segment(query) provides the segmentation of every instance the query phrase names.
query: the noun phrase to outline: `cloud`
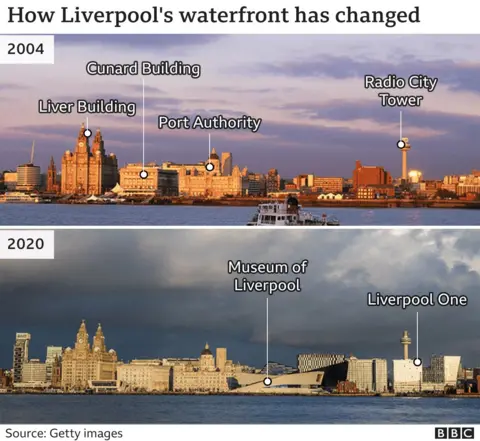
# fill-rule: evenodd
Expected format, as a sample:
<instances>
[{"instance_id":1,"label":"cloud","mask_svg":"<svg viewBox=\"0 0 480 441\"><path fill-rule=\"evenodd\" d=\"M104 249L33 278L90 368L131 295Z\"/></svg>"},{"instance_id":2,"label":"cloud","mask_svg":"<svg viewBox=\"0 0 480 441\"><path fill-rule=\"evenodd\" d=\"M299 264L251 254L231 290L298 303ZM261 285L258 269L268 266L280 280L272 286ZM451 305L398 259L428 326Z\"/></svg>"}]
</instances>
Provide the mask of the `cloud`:
<instances>
[{"instance_id":1,"label":"cloud","mask_svg":"<svg viewBox=\"0 0 480 441\"><path fill-rule=\"evenodd\" d=\"M480 260L473 249L480 239L477 231L399 230L363 231L246 231L241 235L212 230L180 231L151 230L147 231L60 231L56 233L56 261L7 261L0 267L1 307L16 313L4 316L0 325L0 364L9 365L14 332L31 332L33 336L32 356L42 356L46 344L72 345L80 320L86 318L91 334L98 321L102 322L109 346L117 349L122 358L165 356L196 356L207 339L212 346L226 346L232 359L259 366L263 364L265 339L265 293L233 292L233 277L255 280L292 279L294 275L275 276L228 275L227 261L240 259L246 262L284 262L290 264L309 259L307 273L301 277L302 292L278 293L270 298L270 354L272 359L293 364L297 353L307 351L353 353L359 357L399 358L402 350L397 340L405 328L415 334L415 314L419 310L422 333L420 353L425 360L433 353L463 356L466 366L477 366L480 361L480 349L470 343L475 337L476 312L480 306L477 287L480 282ZM468 307L429 307L406 309L367 306L367 294L371 292L408 295L447 292L468 297Z\"/></svg>"},{"instance_id":2,"label":"cloud","mask_svg":"<svg viewBox=\"0 0 480 441\"><path fill-rule=\"evenodd\" d=\"M451 60L421 60L408 55L398 57L396 62L371 59L357 59L345 56L322 55L316 60L314 56L307 60L292 61L275 64L262 63L257 69L264 73L283 76L300 77L329 77L337 79L362 78L366 75L372 75L383 77L393 74L401 78L407 78L414 74L423 74L432 77L439 78L439 84L449 86L452 90L480 92L480 86L477 79L480 74L480 63L464 63Z\"/></svg>"},{"instance_id":3,"label":"cloud","mask_svg":"<svg viewBox=\"0 0 480 441\"><path fill-rule=\"evenodd\" d=\"M27 89L27 87L21 84L9 83L0 83L0 91L5 91L14 90L12 91L18 90L22 90Z\"/></svg>"},{"instance_id":4,"label":"cloud","mask_svg":"<svg viewBox=\"0 0 480 441\"><path fill-rule=\"evenodd\" d=\"M147 48L160 48L164 49L178 47L206 45L218 40L223 37L219 35L124 35L106 35L102 34L82 35L67 34L55 36L56 44L63 45L91 45L103 47L107 46L127 48L136 48L140 47Z\"/></svg>"}]
</instances>

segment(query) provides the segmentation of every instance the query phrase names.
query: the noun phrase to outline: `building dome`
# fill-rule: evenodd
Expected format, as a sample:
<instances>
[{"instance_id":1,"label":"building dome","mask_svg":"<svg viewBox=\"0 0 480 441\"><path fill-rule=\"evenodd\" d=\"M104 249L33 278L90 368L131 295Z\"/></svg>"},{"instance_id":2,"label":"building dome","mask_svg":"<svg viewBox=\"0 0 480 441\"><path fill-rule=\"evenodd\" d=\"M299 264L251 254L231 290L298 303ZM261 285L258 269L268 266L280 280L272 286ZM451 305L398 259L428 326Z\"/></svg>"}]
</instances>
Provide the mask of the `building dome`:
<instances>
[{"instance_id":1,"label":"building dome","mask_svg":"<svg viewBox=\"0 0 480 441\"><path fill-rule=\"evenodd\" d=\"M217 153L216 152L215 148L213 148L210 154L209 159L210 160L218 160L220 159Z\"/></svg>"},{"instance_id":2,"label":"building dome","mask_svg":"<svg viewBox=\"0 0 480 441\"><path fill-rule=\"evenodd\" d=\"M209 347L208 343L206 343L205 347L201 353L201 355L213 355Z\"/></svg>"}]
</instances>

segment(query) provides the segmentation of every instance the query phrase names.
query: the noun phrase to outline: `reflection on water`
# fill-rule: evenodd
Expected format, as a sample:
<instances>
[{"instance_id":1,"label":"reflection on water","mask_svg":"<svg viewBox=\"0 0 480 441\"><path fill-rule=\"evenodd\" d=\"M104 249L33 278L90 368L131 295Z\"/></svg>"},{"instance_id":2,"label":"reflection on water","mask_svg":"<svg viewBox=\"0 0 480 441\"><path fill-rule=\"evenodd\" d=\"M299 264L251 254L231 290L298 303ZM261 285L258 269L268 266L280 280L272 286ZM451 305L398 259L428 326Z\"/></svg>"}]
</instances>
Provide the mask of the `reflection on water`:
<instances>
[{"instance_id":1,"label":"reflection on water","mask_svg":"<svg viewBox=\"0 0 480 441\"><path fill-rule=\"evenodd\" d=\"M72 225L103 226L108 225L119 226L123 225L128 226L244 226L252 218L253 207L215 207L193 206L140 206L52 205L12 205L0 204L0 225ZM480 226L480 212L473 209L400 208L361 209L357 208L309 208L310 213L320 216L324 213L337 218L343 226L446 226Z\"/></svg>"}]
</instances>

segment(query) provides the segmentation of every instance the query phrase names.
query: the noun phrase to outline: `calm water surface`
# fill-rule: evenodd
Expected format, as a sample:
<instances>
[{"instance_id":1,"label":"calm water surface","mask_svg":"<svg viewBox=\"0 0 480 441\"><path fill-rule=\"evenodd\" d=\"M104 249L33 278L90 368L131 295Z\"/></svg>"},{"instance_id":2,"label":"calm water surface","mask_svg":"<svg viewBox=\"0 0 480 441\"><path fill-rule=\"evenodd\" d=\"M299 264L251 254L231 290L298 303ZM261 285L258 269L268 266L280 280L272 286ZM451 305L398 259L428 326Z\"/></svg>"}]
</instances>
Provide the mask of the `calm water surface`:
<instances>
[{"instance_id":1,"label":"calm water surface","mask_svg":"<svg viewBox=\"0 0 480 441\"><path fill-rule=\"evenodd\" d=\"M0 225L17 226L49 225L76 226L144 226L244 226L251 218L256 209L255 207L216 207L194 206L130 206L62 205L57 204L33 205L0 204ZM343 226L404 226L458 226L463 225L473 226L480 225L480 210L466 209L402 208L367 209L359 208L310 208L306 210L318 215L325 213L337 217Z\"/></svg>"},{"instance_id":2,"label":"calm water surface","mask_svg":"<svg viewBox=\"0 0 480 441\"><path fill-rule=\"evenodd\" d=\"M155 423L194 424L241 424L246 423L259 424L294 423L323 424L398 424L402 423L437 424L474 424L480 422L480 399L422 398L418 399L404 398L358 397L277 397L213 396L96 396L0 395L0 423L9 424L33 423L40 424L86 424L90 423L103 424Z\"/></svg>"}]
</instances>

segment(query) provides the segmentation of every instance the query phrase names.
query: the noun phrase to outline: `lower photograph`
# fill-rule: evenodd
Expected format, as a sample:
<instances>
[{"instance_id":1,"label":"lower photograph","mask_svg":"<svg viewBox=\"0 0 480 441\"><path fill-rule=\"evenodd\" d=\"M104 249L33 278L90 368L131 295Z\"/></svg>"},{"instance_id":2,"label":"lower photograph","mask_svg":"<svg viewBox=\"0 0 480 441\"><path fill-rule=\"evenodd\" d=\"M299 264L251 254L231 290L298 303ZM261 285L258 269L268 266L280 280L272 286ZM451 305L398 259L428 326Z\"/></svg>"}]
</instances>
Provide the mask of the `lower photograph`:
<instances>
[{"instance_id":1,"label":"lower photograph","mask_svg":"<svg viewBox=\"0 0 480 441\"><path fill-rule=\"evenodd\" d=\"M368 439L382 439L390 432L372 425L426 425L404 434L430 439L451 437L455 429L462 438L472 438L480 409L480 334L478 323L480 272L480 232L460 230L264 230L55 230L55 259L41 260L24 259L2 260L0 274L0 421L4 438L140 439L130 425L147 425L141 439L156 439L171 433L153 425L246 425L271 424L304 425L305 435L319 433L307 425L345 425L345 434L357 435L362 428L347 429L349 425L369 425ZM341 428L332 429L330 436L342 435Z\"/></svg>"}]
</instances>

